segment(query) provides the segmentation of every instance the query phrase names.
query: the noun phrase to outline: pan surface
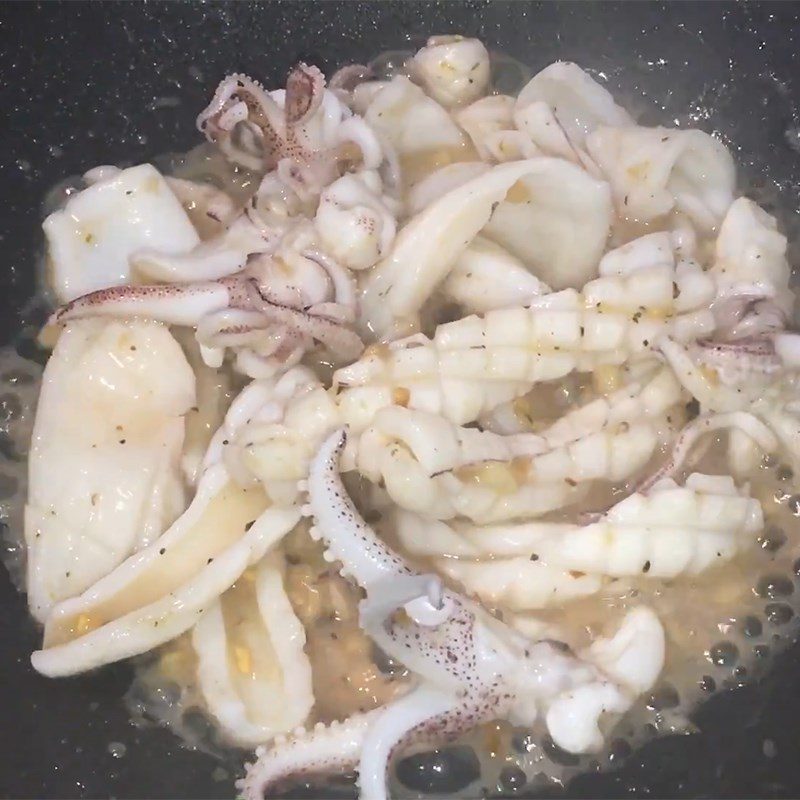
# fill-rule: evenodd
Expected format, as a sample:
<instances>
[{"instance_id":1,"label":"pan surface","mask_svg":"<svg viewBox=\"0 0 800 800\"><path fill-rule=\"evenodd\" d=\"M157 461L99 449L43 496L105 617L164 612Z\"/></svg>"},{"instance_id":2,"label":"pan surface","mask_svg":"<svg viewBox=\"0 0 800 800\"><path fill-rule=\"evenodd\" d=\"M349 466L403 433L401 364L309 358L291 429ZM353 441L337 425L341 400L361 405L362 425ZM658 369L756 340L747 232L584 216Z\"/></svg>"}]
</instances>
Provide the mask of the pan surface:
<instances>
[{"instance_id":1,"label":"pan surface","mask_svg":"<svg viewBox=\"0 0 800 800\"><path fill-rule=\"evenodd\" d=\"M731 146L744 174L763 174L767 183L752 196L775 209L789 235L797 237L797 207L800 194L800 78L800 6L794 4L656 3L594 4L354 2L296 3L275 2L260 4L5 3L0 8L0 66L3 119L0 171L3 201L0 213L0 336L5 343L18 329L34 285L34 265L40 242L41 201L49 186L96 164L141 162L168 150L185 150L199 141L193 121L222 75L239 70L277 86L291 64L301 58L328 70L346 62L367 60L382 50L413 46L432 33L456 32L477 36L537 70L555 59L569 59L606 76L610 90L645 120L692 124L717 133ZM0 569L0 711L0 796L20 798L220 798L234 795L228 767L203 754L185 750L168 731L133 728L121 699L129 684L130 670L123 664L78 679L48 681L33 673L28 658L40 638L8 576ZM632 756L620 771L578 777L565 792L574 797L798 797L800 791L800 652L797 646L778 659L766 680L719 694L696 713L700 733L658 740Z\"/></svg>"}]
</instances>

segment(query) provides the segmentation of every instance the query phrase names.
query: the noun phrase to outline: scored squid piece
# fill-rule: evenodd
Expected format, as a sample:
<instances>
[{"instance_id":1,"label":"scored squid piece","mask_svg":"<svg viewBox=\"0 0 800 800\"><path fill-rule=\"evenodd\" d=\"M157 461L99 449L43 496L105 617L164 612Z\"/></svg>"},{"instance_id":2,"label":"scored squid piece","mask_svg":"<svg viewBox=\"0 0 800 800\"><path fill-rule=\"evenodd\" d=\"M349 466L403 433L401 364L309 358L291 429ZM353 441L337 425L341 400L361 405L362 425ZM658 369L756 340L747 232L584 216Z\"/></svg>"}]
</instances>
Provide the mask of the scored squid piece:
<instances>
[{"instance_id":1,"label":"scored squid piece","mask_svg":"<svg viewBox=\"0 0 800 800\"><path fill-rule=\"evenodd\" d=\"M683 400L680 386L668 370L659 369L655 377L574 410L539 434L504 435L456 426L440 416L395 406L380 409L356 443L355 467L370 480L383 485L394 503L429 517L444 519L461 516L483 523L526 516L537 516L578 500L584 493L590 480L622 481L643 468L668 430L667 412Z\"/></svg>"},{"instance_id":2,"label":"scored squid piece","mask_svg":"<svg viewBox=\"0 0 800 800\"><path fill-rule=\"evenodd\" d=\"M585 525L566 523L536 522L478 527L464 522L430 522L406 511L396 511L394 527L405 550L415 556L436 557L439 568L487 601L517 601L515 610L536 608L537 597L547 601L546 591L534 592L522 585L522 577L539 573L561 591L561 584L553 583L559 576L569 590L567 575L583 580L583 584L600 588L600 576L664 579L697 574L725 562L753 544L764 523L761 505L744 490L738 489L730 477L691 474L682 487L669 479L662 479L646 492L636 492L613 506L595 522ZM521 599L533 605L521 606Z\"/></svg>"},{"instance_id":3,"label":"scored squid piece","mask_svg":"<svg viewBox=\"0 0 800 800\"><path fill-rule=\"evenodd\" d=\"M479 561L445 558L437 559L434 563L437 570L461 586L466 593L477 597L489 606L506 608L516 612L558 607L572 600L591 596L599 592L603 584L601 576L568 571L530 560L529 555L524 557Z\"/></svg>"},{"instance_id":4,"label":"scored squid piece","mask_svg":"<svg viewBox=\"0 0 800 800\"><path fill-rule=\"evenodd\" d=\"M188 216L161 174L151 164L142 164L123 170L115 170L98 175L98 179L87 188L69 197L64 207L48 216L42 225L48 244L48 283L60 302L67 302L93 291L130 283L133 277L130 257L146 247L171 255L185 254L199 245L200 239Z\"/></svg>"},{"instance_id":5,"label":"scored squid piece","mask_svg":"<svg viewBox=\"0 0 800 800\"><path fill-rule=\"evenodd\" d=\"M246 570L234 586L213 603L202 615L192 631L192 644L197 656L197 682L208 711L220 725L227 739L236 745L254 747L304 724L314 704L311 665L304 649L306 638L302 623L297 619L284 589L282 557L269 552L257 565Z\"/></svg>"},{"instance_id":6,"label":"scored squid piece","mask_svg":"<svg viewBox=\"0 0 800 800\"><path fill-rule=\"evenodd\" d=\"M99 319L74 321L64 328L44 371L29 456L29 484L25 516L28 603L34 616L43 622L55 603L79 594L107 574L134 551L153 542L185 508L180 462L185 430L184 417L195 404L195 378L182 350L166 327L154 322L137 321L121 322Z\"/></svg>"},{"instance_id":7,"label":"scored squid piece","mask_svg":"<svg viewBox=\"0 0 800 800\"><path fill-rule=\"evenodd\" d=\"M149 651L189 630L216 599L232 585L248 567L262 558L300 519L299 507L273 508L260 486L238 487L223 465L214 465L203 474L191 505L164 534L144 549L129 558L79 596L56 604L46 622L43 648L32 655L31 662L39 673L51 677L71 675Z\"/></svg>"},{"instance_id":8,"label":"scored squid piece","mask_svg":"<svg viewBox=\"0 0 800 800\"><path fill-rule=\"evenodd\" d=\"M482 317L472 316L438 326L432 339L419 335L368 348L360 360L335 372L334 382L343 389L340 404L369 406L374 411L381 400L440 415L458 424L467 424L496 406L527 393L535 383L560 378L576 370L589 372L599 367L644 359L654 353L660 339L668 334L681 341L692 341L713 331L714 316L707 306L715 287L699 266L685 263L681 269L664 266L638 269L626 275L601 277L587 284L582 294L570 289L533 299L528 307L491 310Z\"/></svg>"}]
</instances>

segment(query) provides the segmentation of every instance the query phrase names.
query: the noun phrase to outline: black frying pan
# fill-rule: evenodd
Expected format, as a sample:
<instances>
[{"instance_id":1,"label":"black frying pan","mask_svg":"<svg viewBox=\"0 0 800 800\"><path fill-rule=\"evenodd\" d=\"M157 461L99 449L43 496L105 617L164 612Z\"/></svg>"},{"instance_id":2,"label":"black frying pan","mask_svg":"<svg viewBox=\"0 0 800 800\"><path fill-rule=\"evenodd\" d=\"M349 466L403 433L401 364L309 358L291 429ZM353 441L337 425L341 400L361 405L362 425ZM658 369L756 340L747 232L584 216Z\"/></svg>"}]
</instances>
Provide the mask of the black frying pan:
<instances>
[{"instance_id":1,"label":"black frying pan","mask_svg":"<svg viewBox=\"0 0 800 800\"><path fill-rule=\"evenodd\" d=\"M7 3L0 6L0 182L3 198L0 214L0 334L5 342L18 330L33 287L33 265L39 243L40 203L49 185L96 164L140 162L168 149L185 150L198 141L193 119L225 72L240 70L278 86L290 65L301 57L328 70L348 61L365 61L382 49L412 46L431 33L456 32L475 35L537 69L560 57L607 73L611 90L647 122L690 121L724 136L746 173L765 175L765 187L742 186L777 213L790 234L797 234L796 211L800 187L800 133L791 148L785 131L799 128L794 105L800 102L800 6L793 3L746 5L719 3L624 4L351 2L235 4ZM34 674L27 658L40 639L20 598L0 569L0 721L0 793L4 797L216 798L233 796L233 786L210 757L183 749L168 731L133 729L121 700L130 680L129 668L118 665L78 679L48 681ZM577 797L800 797L800 649L793 649L780 658L766 680L718 695L695 715L701 733L659 740L632 756L620 771L577 778L565 793ZM180 106L153 109L154 98L179 95ZM127 755L115 759L108 751L109 742L124 742Z\"/></svg>"}]
</instances>

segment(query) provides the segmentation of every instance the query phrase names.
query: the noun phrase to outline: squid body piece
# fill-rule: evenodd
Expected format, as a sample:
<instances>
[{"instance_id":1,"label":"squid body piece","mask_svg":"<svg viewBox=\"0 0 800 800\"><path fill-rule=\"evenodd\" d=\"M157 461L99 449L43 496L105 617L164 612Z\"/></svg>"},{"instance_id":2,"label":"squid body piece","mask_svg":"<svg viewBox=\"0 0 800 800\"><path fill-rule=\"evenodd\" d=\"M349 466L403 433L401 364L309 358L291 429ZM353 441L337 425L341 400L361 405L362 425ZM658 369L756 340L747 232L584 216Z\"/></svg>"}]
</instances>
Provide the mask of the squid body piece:
<instances>
[{"instance_id":1,"label":"squid body piece","mask_svg":"<svg viewBox=\"0 0 800 800\"><path fill-rule=\"evenodd\" d=\"M633 120L623 108L617 105L609 92L575 63L558 61L539 72L523 87L515 101L513 116L517 128L526 134L544 154L565 158L596 172L596 168L585 152L585 137L599 126L625 126L633 124Z\"/></svg>"},{"instance_id":2,"label":"squid body piece","mask_svg":"<svg viewBox=\"0 0 800 800\"><path fill-rule=\"evenodd\" d=\"M241 487L231 480L223 465L215 465L203 474L191 505L159 539L132 556L81 595L57 604L46 621L43 649L31 655L34 669L49 677L71 675L147 651L189 630L218 597L237 580L247 567L256 562L297 523L301 515L297 507L271 508L260 486Z\"/></svg>"},{"instance_id":3,"label":"squid body piece","mask_svg":"<svg viewBox=\"0 0 800 800\"><path fill-rule=\"evenodd\" d=\"M714 330L714 316L707 306L714 295L714 281L696 265L686 264L680 269L665 265L634 270L629 275L600 277L585 285L582 293L569 289L532 299L528 307L491 310L481 317L471 316L438 326L432 339L419 335L367 349L361 359L335 373L335 382L345 390L339 405L369 405L373 411L379 402L390 402L436 413L462 426L504 402L525 394L534 383L561 378L574 370L590 371L602 365L646 358L666 334L682 341L692 341Z\"/></svg>"},{"instance_id":4,"label":"squid body piece","mask_svg":"<svg viewBox=\"0 0 800 800\"><path fill-rule=\"evenodd\" d=\"M588 136L586 142L587 150L611 185L618 215L641 222L648 222L676 209L686 214L701 232L710 233L719 225L732 202L735 185L735 166L731 155L722 143L701 130L679 130L660 127L649 128L630 125L621 127L600 127Z\"/></svg>"},{"instance_id":5,"label":"squid body piece","mask_svg":"<svg viewBox=\"0 0 800 800\"><path fill-rule=\"evenodd\" d=\"M413 74L431 97L446 108L458 107L475 100L487 91L490 79L490 55L481 41L456 35L430 37L426 45L415 54L409 65Z\"/></svg>"},{"instance_id":6,"label":"squid body piece","mask_svg":"<svg viewBox=\"0 0 800 800\"><path fill-rule=\"evenodd\" d=\"M59 301L66 302L93 291L131 282L130 256L144 248L171 254L187 253L199 244L200 239L188 216L161 174L150 163L114 172L68 199L64 208L49 215L43 224L49 251L49 282Z\"/></svg>"},{"instance_id":7,"label":"squid body piece","mask_svg":"<svg viewBox=\"0 0 800 800\"><path fill-rule=\"evenodd\" d=\"M405 203L407 212L411 216L415 215L446 194L490 170L492 166L482 161L469 161L448 164L433 171L417 182L408 190Z\"/></svg>"},{"instance_id":8,"label":"squid body piece","mask_svg":"<svg viewBox=\"0 0 800 800\"><path fill-rule=\"evenodd\" d=\"M608 185L592 178L575 166L559 159L534 158L499 165L442 196L413 218L400 232L389 256L378 264L365 283L362 306L366 327L381 336L407 328L436 287L447 275L457 259L480 231L516 256L541 279L555 288L581 285L593 274L604 247L610 227L612 208Z\"/></svg>"},{"instance_id":9,"label":"squid body piece","mask_svg":"<svg viewBox=\"0 0 800 800\"><path fill-rule=\"evenodd\" d=\"M392 145L402 160L408 163L421 156L450 153L459 154L463 150L466 140L464 135L444 108L421 89L404 76L396 76L390 81L380 85L364 84L356 88L356 105L359 105L359 95L369 91L369 101L363 115L366 122Z\"/></svg>"},{"instance_id":10,"label":"squid body piece","mask_svg":"<svg viewBox=\"0 0 800 800\"><path fill-rule=\"evenodd\" d=\"M355 467L373 482L380 482L397 505L436 518L446 519L458 515L482 523L546 513L578 499L589 480L621 481L645 466L668 426L665 417L668 409L682 400L681 387L668 370L661 369L646 386L625 389L576 409L539 434L528 433L505 435L458 426L438 415L392 406L381 409L357 441Z\"/></svg>"},{"instance_id":11,"label":"squid body piece","mask_svg":"<svg viewBox=\"0 0 800 800\"><path fill-rule=\"evenodd\" d=\"M25 515L29 603L34 617L43 622L54 604L85 591L137 549L154 541L185 508L180 462L185 430L184 416L195 404L195 377L181 349L166 327L154 322L133 321L83 320L72 322L63 330L44 372L29 457L29 489Z\"/></svg>"},{"instance_id":12,"label":"squid body piece","mask_svg":"<svg viewBox=\"0 0 800 800\"><path fill-rule=\"evenodd\" d=\"M517 256L540 278L555 289L581 286L596 274L597 263L604 248L611 225L612 209L610 190L604 181L594 179L578 168L558 159L550 160L521 178L496 209L485 228L485 234Z\"/></svg>"},{"instance_id":13,"label":"squid body piece","mask_svg":"<svg viewBox=\"0 0 800 800\"><path fill-rule=\"evenodd\" d=\"M613 507L596 522L583 526L566 523L530 522L513 525L476 526L463 522L429 522L408 512L398 511L395 518L396 530L405 549L414 555L438 556L443 570L485 599L496 600L507 597L539 597L520 581L539 572L556 587L571 586L564 575L576 576L587 585L598 576L666 578L697 574L728 560L752 544L764 524L760 503L738 488L730 477L692 474L682 487L667 478L655 484L647 494L634 493ZM577 591L581 584L571 585Z\"/></svg>"},{"instance_id":14,"label":"squid body piece","mask_svg":"<svg viewBox=\"0 0 800 800\"><path fill-rule=\"evenodd\" d=\"M192 643L197 656L197 674L198 684L209 713L217 720L229 740L236 745L254 747L304 724L314 703L310 662L304 651L305 631L293 610L283 586L282 557L269 552L257 565L246 570L234 586L213 603L202 615L192 631Z\"/></svg>"},{"instance_id":15,"label":"squid body piece","mask_svg":"<svg viewBox=\"0 0 800 800\"><path fill-rule=\"evenodd\" d=\"M535 276L514 256L490 240L477 236L470 245L457 259L441 287L443 295L455 302L468 313L483 313L492 309L526 305L534 298L549 292L549 287Z\"/></svg>"}]
</instances>

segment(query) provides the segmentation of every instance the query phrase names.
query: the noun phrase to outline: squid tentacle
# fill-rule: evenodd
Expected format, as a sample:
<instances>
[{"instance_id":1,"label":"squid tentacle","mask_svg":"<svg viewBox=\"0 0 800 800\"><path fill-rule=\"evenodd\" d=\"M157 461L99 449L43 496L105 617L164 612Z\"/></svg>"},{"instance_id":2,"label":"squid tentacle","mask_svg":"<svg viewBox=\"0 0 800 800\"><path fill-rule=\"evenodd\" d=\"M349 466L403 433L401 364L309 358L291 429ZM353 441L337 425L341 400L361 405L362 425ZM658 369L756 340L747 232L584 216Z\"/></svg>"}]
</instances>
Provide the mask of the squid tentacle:
<instances>
[{"instance_id":1,"label":"squid tentacle","mask_svg":"<svg viewBox=\"0 0 800 800\"><path fill-rule=\"evenodd\" d=\"M289 73L286 83L286 95L284 111L287 126L292 126L300 124L312 116L321 104L325 82L324 74L315 66L299 62Z\"/></svg>"},{"instance_id":2,"label":"squid tentacle","mask_svg":"<svg viewBox=\"0 0 800 800\"><path fill-rule=\"evenodd\" d=\"M358 768L358 783L362 800L386 800L388 770L394 755L403 752L410 745L423 743L439 744L453 739L481 723L497 716L497 707L493 698L481 697L474 700L468 700L422 685L388 707L369 729L370 747L364 748Z\"/></svg>"},{"instance_id":3,"label":"squid tentacle","mask_svg":"<svg viewBox=\"0 0 800 800\"><path fill-rule=\"evenodd\" d=\"M357 767L369 729L387 710L379 708L370 712L353 715L344 722L333 722L329 727L320 723L311 731L300 728L289 738L283 736L277 737L269 747L259 747L256 751L256 762L245 765L245 775L236 785L244 800L262 800L268 792L276 786L302 776L309 775L349 772Z\"/></svg>"},{"instance_id":4,"label":"squid tentacle","mask_svg":"<svg viewBox=\"0 0 800 800\"><path fill-rule=\"evenodd\" d=\"M254 277L234 276L214 281L186 284L112 287L87 294L63 306L51 316L49 324L61 324L73 319L91 316L112 316L119 317L144 315L168 324L196 326L207 316L228 309L257 312L266 324L285 326L290 332L311 337L326 346L334 355L343 360L351 360L363 350L363 344L357 334L335 319L295 308L271 299L268 290L260 286ZM252 318L248 318L239 332L249 332L261 326Z\"/></svg>"},{"instance_id":5,"label":"squid tentacle","mask_svg":"<svg viewBox=\"0 0 800 800\"><path fill-rule=\"evenodd\" d=\"M379 539L363 519L350 498L342 482L338 468L338 459L347 441L346 429L341 429L330 436L322 445L310 466L308 484L310 506L304 507L304 513L310 515L313 509L315 523L310 530L313 538L320 539L325 531L335 531L337 536L325 536L325 558L331 561L337 560L343 563L342 572L364 588L397 576L413 576L414 572L406 562Z\"/></svg>"}]
</instances>

